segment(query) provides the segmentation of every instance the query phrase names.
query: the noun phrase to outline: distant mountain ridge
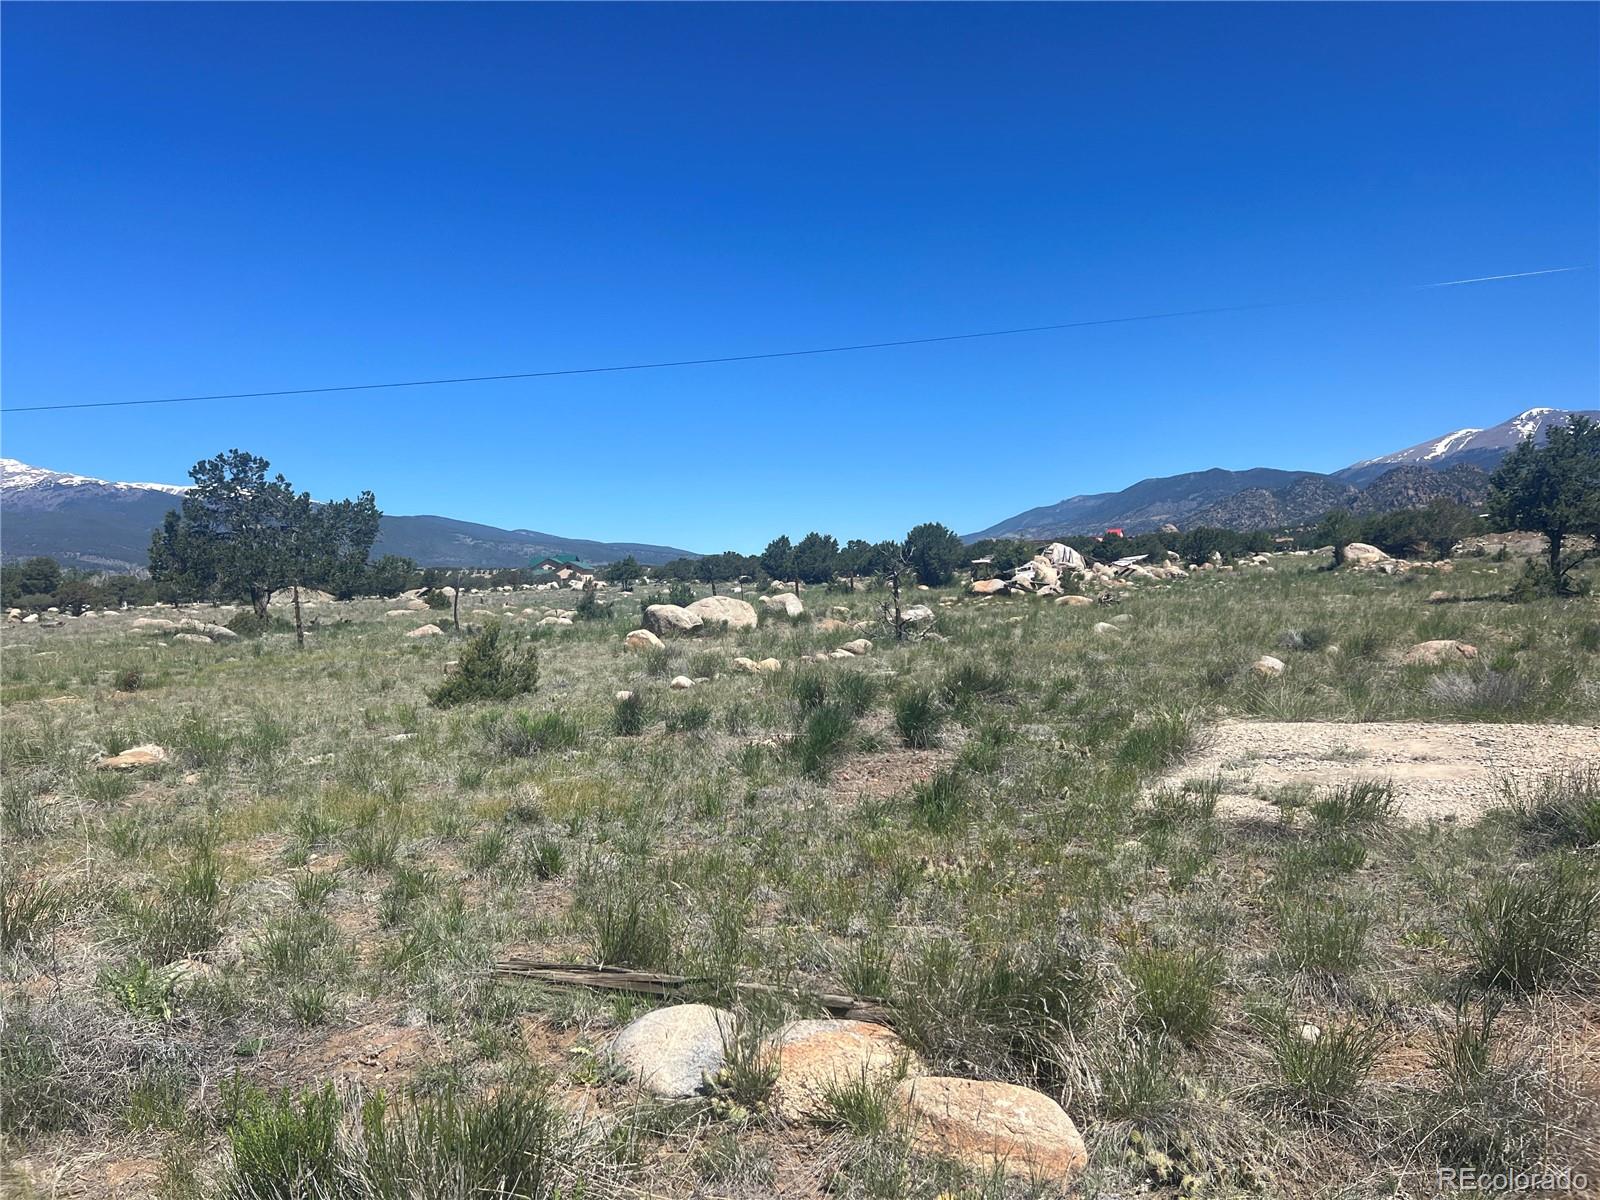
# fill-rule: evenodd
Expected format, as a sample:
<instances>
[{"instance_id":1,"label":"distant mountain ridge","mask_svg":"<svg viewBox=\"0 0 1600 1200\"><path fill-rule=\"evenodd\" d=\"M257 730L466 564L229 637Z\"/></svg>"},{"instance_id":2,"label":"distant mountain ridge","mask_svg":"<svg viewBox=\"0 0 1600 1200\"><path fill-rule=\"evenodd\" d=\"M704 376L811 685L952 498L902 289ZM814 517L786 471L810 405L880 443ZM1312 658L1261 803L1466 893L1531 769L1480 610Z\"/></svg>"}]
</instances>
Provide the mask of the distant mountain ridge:
<instances>
[{"instance_id":1,"label":"distant mountain ridge","mask_svg":"<svg viewBox=\"0 0 1600 1200\"><path fill-rule=\"evenodd\" d=\"M1488 475L1526 435L1542 439L1547 428L1577 414L1600 420L1600 410L1571 411L1544 407L1529 409L1493 427L1462 429L1400 451L1359 462L1331 473L1261 468L1239 471L1219 469L1145 479L1119 492L1077 496L1018 514L965 537L967 541L996 537L1038 537L1099 533L1117 527L1130 533L1151 531L1169 523L1184 529L1201 525L1248 529L1305 523L1335 507L1348 506L1358 512L1379 512L1446 499L1477 505L1486 497Z\"/></svg>"},{"instance_id":2,"label":"distant mountain ridge","mask_svg":"<svg viewBox=\"0 0 1600 1200\"><path fill-rule=\"evenodd\" d=\"M35 467L10 458L0 458L0 556L8 560L43 554L80 569L123 571L145 567L151 535L188 488L182 485L116 482ZM383 516L373 555L401 554L423 565L489 568L524 567L533 559L566 553L597 564L631 556L646 566L695 553L674 547L632 542L608 542L564 537L525 529L509 530L433 515Z\"/></svg>"},{"instance_id":3,"label":"distant mountain ridge","mask_svg":"<svg viewBox=\"0 0 1600 1200\"><path fill-rule=\"evenodd\" d=\"M1533 436L1541 443L1550 425L1563 424L1570 415L1581 415L1600 420L1600 411L1586 410L1570 411L1541 407L1527 410L1489 429L1464 428L1398 452L1359 462L1333 473L1336 477L1361 487L1396 466L1418 465L1437 470L1466 463L1490 472L1507 453L1526 437Z\"/></svg>"}]
</instances>

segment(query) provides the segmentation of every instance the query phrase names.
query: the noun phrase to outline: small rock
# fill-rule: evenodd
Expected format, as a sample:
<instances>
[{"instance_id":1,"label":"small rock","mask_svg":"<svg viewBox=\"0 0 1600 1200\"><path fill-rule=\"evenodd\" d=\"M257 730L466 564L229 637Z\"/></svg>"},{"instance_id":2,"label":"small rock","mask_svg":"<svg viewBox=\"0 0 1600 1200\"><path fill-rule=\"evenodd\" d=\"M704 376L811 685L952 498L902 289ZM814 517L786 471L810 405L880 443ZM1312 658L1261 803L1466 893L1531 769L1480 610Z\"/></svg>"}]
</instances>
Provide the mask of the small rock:
<instances>
[{"instance_id":1,"label":"small rock","mask_svg":"<svg viewBox=\"0 0 1600 1200\"><path fill-rule=\"evenodd\" d=\"M1304 1023L1298 1031L1300 1039L1309 1044L1314 1044L1320 1041L1323 1032L1317 1025L1310 1023Z\"/></svg>"},{"instance_id":2,"label":"small rock","mask_svg":"<svg viewBox=\"0 0 1600 1200\"><path fill-rule=\"evenodd\" d=\"M737 1030L737 1017L732 1013L704 1004L682 1004L657 1009L634 1020L614 1037L606 1050L609 1058L652 1094L669 1098L687 1098L701 1091L706 1081L722 1068L725 1058L725 1046Z\"/></svg>"},{"instance_id":3,"label":"small rock","mask_svg":"<svg viewBox=\"0 0 1600 1200\"><path fill-rule=\"evenodd\" d=\"M632 699L635 694L630 690L620 690L615 693L615 699L620 702L624 701L628 701Z\"/></svg>"},{"instance_id":4,"label":"small rock","mask_svg":"<svg viewBox=\"0 0 1600 1200\"><path fill-rule=\"evenodd\" d=\"M1401 660L1404 665L1438 665L1474 659L1478 656L1478 648L1463 642L1445 639L1417 643L1406 651Z\"/></svg>"},{"instance_id":5,"label":"small rock","mask_svg":"<svg viewBox=\"0 0 1600 1200\"><path fill-rule=\"evenodd\" d=\"M761 672L766 673L772 673L781 671L783 664L778 658L769 657L758 662L757 665Z\"/></svg>"},{"instance_id":6,"label":"small rock","mask_svg":"<svg viewBox=\"0 0 1600 1200\"><path fill-rule=\"evenodd\" d=\"M673 690L686 690L695 686L693 679L683 675L679 675L671 680L669 687Z\"/></svg>"},{"instance_id":7,"label":"small rock","mask_svg":"<svg viewBox=\"0 0 1600 1200\"><path fill-rule=\"evenodd\" d=\"M443 631L439 626L430 623L408 632L405 636L413 639L434 637L442 635Z\"/></svg>"},{"instance_id":8,"label":"small rock","mask_svg":"<svg viewBox=\"0 0 1600 1200\"><path fill-rule=\"evenodd\" d=\"M106 770L129 770L141 767L158 765L167 761L168 755L164 748L155 744L145 744L130 748L120 754L100 759L96 767Z\"/></svg>"},{"instance_id":9,"label":"small rock","mask_svg":"<svg viewBox=\"0 0 1600 1200\"><path fill-rule=\"evenodd\" d=\"M214 641L224 641L237 640L239 636L236 632L223 625L187 619L179 623L179 627L182 631L204 635Z\"/></svg>"},{"instance_id":10,"label":"small rock","mask_svg":"<svg viewBox=\"0 0 1600 1200\"><path fill-rule=\"evenodd\" d=\"M1119 635L1121 631L1116 625L1106 622L1096 622L1092 628L1092 632L1098 635Z\"/></svg>"},{"instance_id":11,"label":"small rock","mask_svg":"<svg viewBox=\"0 0 1600 1200\"><path fill-rule=\"evenodd\" d=\"M627 634L624 639L624 649L630 651L642 651L664 648L664 643L655 633L648 629L637 629Z\"/></svg>"},{"instance_id":12,"label":"small rock","mask_svg":"<svg viewBox=\"0 0 1600 1200\"><path fill-rule=\"evenodd\" d=\"M760 667L756 661L744 656L737 656L732 661L732 667L736 670L747 673L759 673Z\"/></svg>"},{"instance_id":13,"label":"small rock","mask_svg":"<svg viewBox=\"0 0 1600 1200\"><path fill-rule=\"evenodd\" d=\"M842 644L841 649L854 656L863 656L869 653L873 644L869 639L860 638Z\"/></svg>"},{"instance_id":14,"label":"small rock","mask_svg":"<svg viewBox=\"0 0 1600 1200\"><path fill-rule=\"evenodd\" d=\"M1093 605L1092 599L1086 596L1074 594L1060 596L1055 601L1055 605L1076 607Z\"/></svg>"},{"instance_id":15,"label":"small rock","mask_svg":"<svg viewBox=\"0 0 1600 1200\"><path fill-rule=\"evenodd\" d=\"M176 634L173 639L174 642L182 642L194 644L202 644L209 645L213 644L212 639L202 634L190 633L185 632Z\"/></svg>"},{"instance_id":16,"label":"small rock","mask_svg":"<svg viewBox=\"0 0 1600 1200\"><path fill-rule=\"evenodd\" d=\"M1253 663L1251 669L1254 674L1261 677L1275 677L1282 674L1285 669L1285 664L1274 656L1264 655Z\"/></svg>"}]
</instances>

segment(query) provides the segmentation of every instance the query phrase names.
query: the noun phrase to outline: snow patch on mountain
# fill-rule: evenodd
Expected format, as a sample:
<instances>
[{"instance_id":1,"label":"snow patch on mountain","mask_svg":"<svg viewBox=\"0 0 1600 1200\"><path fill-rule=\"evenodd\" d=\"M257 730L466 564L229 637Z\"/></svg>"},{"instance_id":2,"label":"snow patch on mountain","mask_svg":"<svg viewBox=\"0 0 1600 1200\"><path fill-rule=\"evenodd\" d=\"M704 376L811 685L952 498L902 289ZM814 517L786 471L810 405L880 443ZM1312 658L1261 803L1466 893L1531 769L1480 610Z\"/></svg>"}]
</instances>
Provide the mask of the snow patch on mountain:
<instances>
[{"instance_id":1,"label":"snow patch on mountain","mask_svg":"<svg viewBox=\"0 0 1600 1200\"><path fill-rule=\"evenodd\" d=\"M1438 440L1430 450L1421 457L1425 460L1432 460L1446 455L1460 443L1470 438L1483 430L1475 428L1467 428L1448 435Z\"/></svg>"},{"instance_id":2,"label":"snow patch on mountain","mask_svg":"<svg viewBox=\"0 0 1600 1200\"><path fill-rule=\"evenodd\" d=\"M1558 410L1546 407L1536 407L1525 411L1512 419L1508 423L1515 431L1519 441L1538 432L1544 424L1542 418Z\"/></svg>"},{"instance_id":3,"label":"snow patch on mountain","mask_svg":"<svg viewBox=\"0 0 1600 1200\"><path fill-rule=\"evenodd\" d=\"M1439 438L1399 451L1359 462L1346 469L1352 471L1367 467L1390 464L1396 465L1437 460L1460 448L1484 430L1477 428L1463 428Z\"/></svg>"},{"instance_id":4,"label":"snow patch on mountain","mask_svg":"<svg viewBox=\"0 0 1600 1200\"><path fill-rule=\"evenodd\" d=\"M54 487L78 488L83 487L106 488L121 491L154 491L180 496L189 490L189 486L144 482L118 482L31 466L12 458L0 458L0 492L15 492L31 489Z\"/></svg>"}]
</instances>

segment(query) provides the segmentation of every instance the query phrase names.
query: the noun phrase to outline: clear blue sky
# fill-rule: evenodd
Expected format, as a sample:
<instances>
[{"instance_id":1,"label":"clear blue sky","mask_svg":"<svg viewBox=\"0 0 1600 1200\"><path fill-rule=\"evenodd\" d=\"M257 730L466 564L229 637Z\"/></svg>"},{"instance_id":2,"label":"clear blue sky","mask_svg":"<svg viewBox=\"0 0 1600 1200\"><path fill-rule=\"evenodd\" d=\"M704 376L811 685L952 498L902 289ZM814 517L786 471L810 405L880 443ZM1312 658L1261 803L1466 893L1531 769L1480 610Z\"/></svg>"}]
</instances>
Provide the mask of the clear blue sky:
<instances>
[{"instance_id":1,"label":"clear blue sky","mask_svg":"<svg viewBox=\"0 0 1600 1200\"><path fill-rule=\"evenodd\" d=\"M372 487L386 512L437 513L576 536L754 549L778 532L887 537L929 518L969 531L1036 504L1204 466L1329 468L1537 405L1592 408L1600 389L1596 271L1418 294L1404 284L1597 262L1600 9L1593 5L687 6L8 4L4 8L4 403L132 399L743 353L1308 296L1345 296L1339 303L810 359L307 399L6 415L3 452L34 464L115 478L182 481L191 462L233 445L253 450L321 497Z\"/></svg>"}]
</instances>

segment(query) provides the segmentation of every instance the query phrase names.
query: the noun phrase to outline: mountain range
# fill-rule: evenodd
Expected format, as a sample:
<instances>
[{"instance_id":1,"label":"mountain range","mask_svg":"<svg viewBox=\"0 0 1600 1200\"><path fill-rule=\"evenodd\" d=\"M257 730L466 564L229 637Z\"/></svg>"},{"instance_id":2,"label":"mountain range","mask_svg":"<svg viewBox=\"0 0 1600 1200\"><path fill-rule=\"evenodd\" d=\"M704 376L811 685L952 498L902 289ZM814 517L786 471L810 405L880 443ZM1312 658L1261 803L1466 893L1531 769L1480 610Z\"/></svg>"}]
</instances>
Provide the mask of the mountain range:
<instances>
[{"instance_id":1,"label":"mountain range","mask_svg":"<svg viewBox=\"0 0 1600 1200\"><path fill-rule=\"evenodd\" d=\"M1219 468L1143 480L1119 492L1081 495L1019 513L966 537L966 541L1000 537L1028 538L1100 533L1111 527L1131 533L1154 530L1169 523L1185 529L1200 526L1253 529L1306 523L1341 505L1363 514L1419 506L1441 498L1476 505L1486 497L1489 472L1526 436L1542 440L1546 429L1576 414L1600 420L1600 410L1573 412L1551 408L1532 408L1488 429L1464 428L1402 450L1360 461L1330 473L1260 467L1236 471Z\"/></svg>"},{"instance_id":2,"label":"mountain range","mask_svg":"<svg viewBox=\"0 0 1600 1200\"><path fill-rule=\"evenodd\" d=\"M0 458L0 556L7 560L42 554L79 569L123 571L145 567L151 534L187 489L180 485L116 482L29 466L14 459ZM497 568L522 566L547 555L569 554L597 564L631 556L643 564L657 564L694 553L676 547L570 538L524 529L509 530L433 515L383 516L373 555L401 554L423 565Z\"/></svg>"},{"instance_id":3,"label":"mountain range","mask_svg":"<svg viewBox=\"0 0 1600 1200\"><path fill-rule=\"evenodd\" d=\"M1553 408L1532 408L1488 429L1463 428L1408 448L1361 461L1330 473L1260 467L1244 470L1213 469L1143 480L1117 492L1077 496L1015 515L967 537L1041 537L1099 533L1110 527L1141 533L1167 524L1252 529L1304 524L1341 505L1361 514L1417 506L1442 498L1477 505L1487 495L1488 473L1525 436L1543 437L1545 430L1574 414ZM151 534L187 488L172 484L115 482L31 466L0 457L0 558L48 555L66 565L93 570L125 571L144 567ZM593 563L631 556L648 566L693 553L676 547L570 538L526 529L508 530L435 515L383 516L374 555L401 554L427 566L519 567L546 555L571 554ZM1580 413L1600 421L1600 410Z\"/></svg>"}]
</instances>

